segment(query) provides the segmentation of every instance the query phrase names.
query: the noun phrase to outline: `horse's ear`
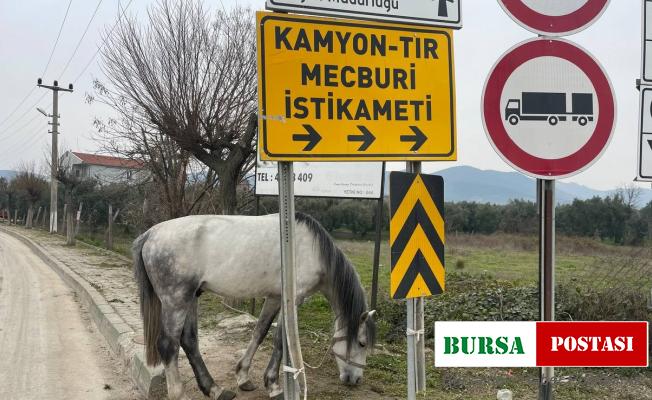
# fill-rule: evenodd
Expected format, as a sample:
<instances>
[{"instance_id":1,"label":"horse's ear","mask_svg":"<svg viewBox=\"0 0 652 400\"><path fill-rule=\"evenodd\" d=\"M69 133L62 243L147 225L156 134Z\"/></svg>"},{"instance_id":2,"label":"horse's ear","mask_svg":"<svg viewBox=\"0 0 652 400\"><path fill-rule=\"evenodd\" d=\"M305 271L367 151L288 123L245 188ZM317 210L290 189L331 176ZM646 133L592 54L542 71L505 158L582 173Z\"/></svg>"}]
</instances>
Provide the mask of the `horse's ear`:
<instances>
[{"instance_id":1,"label":"horse's ear","mask_svg":"<svg viewBox=\"0 0 652 400\"><path fill-rule=\"evenodd\" d=\"M375 315L376 311L377 310L374 310L370 311L365 311L361 316L361 321L360 319L361 324L365 324L368 319L373 317Z\"/></svg>"}]
</instances>

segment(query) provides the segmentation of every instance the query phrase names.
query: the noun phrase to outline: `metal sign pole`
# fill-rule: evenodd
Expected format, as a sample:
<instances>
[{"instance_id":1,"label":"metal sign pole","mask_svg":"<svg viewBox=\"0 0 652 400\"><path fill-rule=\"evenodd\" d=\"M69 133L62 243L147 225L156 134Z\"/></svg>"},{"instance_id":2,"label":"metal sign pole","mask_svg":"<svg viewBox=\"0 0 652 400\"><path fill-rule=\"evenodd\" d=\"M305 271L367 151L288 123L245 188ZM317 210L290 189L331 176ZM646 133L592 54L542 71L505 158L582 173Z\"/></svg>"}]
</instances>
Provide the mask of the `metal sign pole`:
<instances>
[{"instance_id":1,"label":"metal sign pole","mask_svg":"<svg viewBox=\"0 0 652 400\"><path fill-rule=\"evenodd\" d=\"M554 321L555 317L554 309L555 303L555 206L555 181L538 179L537 182L537 195L539 211L540 223L539 261L540 277L540 321ZM552 380L554 376L554 368L550 367L545 367L541 369L539 394L539 400L553 400L553 389Z\"/></svg>"},{"instance_id":2,"label":"metal sign pole","mask_svg":"<svg viewBox=\"0 0 652 400\"><path fill-rule=\"evenodd\" d=\"M408 400L416 399L416 393L425 391L426 387L425 372L425 341L422 333L424 330L424 297L407 300L408 364ZM407 172L414 173L421 173L421 162L407 162Z\"/></svg>"},{"instance_id":3,"label":"metal sign pole","mask_svg":"<svg viewBox=\"0 0 652 400\"><path fill-rule=\"evenodd\" d=\"M416 400L416 377L415 364L416 342L414 334L407 333L407 364L408 362L407 371L408 376L407 379L407 400ZM407 299L407 328L408 332L415 330L415 299Z\"/></svg>"},{"instance_id":4,"label":"metal sign pole","mask_svg":"<svg viewBox=\"0 0 652 400\"><path fill-rule=\"evenodd\" d=\"M382 174L380 192L380 196L378 200L376 215L376 226L375 241L373 261L372 287L371 298L371 304L370 309L375 311L377 304L378 285L379 273L380 254L381 240L381 236L383 220L384 202L385 180L386 163L382 162Z\"/></svg>"},{"instance_id":5,"label":"metal sign pole","mask_svg":"<svg viewBox=\"0 0 652 400\"><path fill-rule=\"evenodd\" d=\"M283 326L283 365L299 371L303 371L303 363L299 339L296 302L296 275L295 252L295 218L293 180L293 162L278 162L279 176L279 208L281 243L282 275L282 317L281 322ZM295 374L290 371L285 371L283 380L285 400L297 400L301 397L298 382L295 378Z\"/></svg>"}]
</instances>

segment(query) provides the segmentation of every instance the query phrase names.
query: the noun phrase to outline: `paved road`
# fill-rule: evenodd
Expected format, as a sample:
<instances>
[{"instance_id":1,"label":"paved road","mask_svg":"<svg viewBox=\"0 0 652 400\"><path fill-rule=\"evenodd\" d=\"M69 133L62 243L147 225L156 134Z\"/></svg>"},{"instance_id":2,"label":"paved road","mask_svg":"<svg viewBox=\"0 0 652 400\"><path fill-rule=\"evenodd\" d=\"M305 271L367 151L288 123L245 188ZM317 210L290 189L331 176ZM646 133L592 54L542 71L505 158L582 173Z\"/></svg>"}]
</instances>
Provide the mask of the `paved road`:
<instances>
[{"instance_id":1,"label":"paved road","mask_svg":"<svg viewBox=\"0 0 652 400\"><path fill-rule=\"evenodd\" d=\"M53 399L87 400L104 399L121 400L140 398L128 379L120 373L118 363L111 355L103 339L94 328L86 313L82 310L73 293L57 275L22 243L0 231L0 399Z\"/></svg>"}]
</instances>

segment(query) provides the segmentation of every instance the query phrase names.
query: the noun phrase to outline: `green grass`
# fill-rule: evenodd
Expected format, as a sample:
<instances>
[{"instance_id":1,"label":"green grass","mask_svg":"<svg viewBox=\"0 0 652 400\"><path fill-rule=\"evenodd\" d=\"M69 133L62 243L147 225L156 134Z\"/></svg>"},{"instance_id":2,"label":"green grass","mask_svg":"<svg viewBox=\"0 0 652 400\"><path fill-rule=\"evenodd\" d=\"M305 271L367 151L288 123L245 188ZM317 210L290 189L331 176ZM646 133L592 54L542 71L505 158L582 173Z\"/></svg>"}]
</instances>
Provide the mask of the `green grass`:
<instances>
[{"instance_id":1,"label":"green grass","mask_svg":"<svg viewBox=\"0 0 652 400\"><path fill-rule=\"evenodd\" d=\"M461 235L450 239L446 249L447 274L454 272L459 259L463 261L463 272L473 275L489 275L512 286L531 285L538 281L538 258L536 238L525 238L506 235ZM590 240L559 237L557 245L556 268L558 282L577 281L581 284L599 283L601 278L609 284L611 278L609 274L620 265L626 267L632 264L648 264L633 272L621 274L620 279L634 286L651 287L652 270L647 261L650 257L650 249L615 246ZM428 386L433 389L424 399L477 399L494 398L497 389L510 388L518 399L530 398L535 399L538 388L538 369L437 369L428 367ZM652 374L649 369L563 369L558 374L572 375L568 382L555 386L557 398L577 400L584 399L611 398L610 391L624 390L622 398L639 398L638 389L643 393L652 393ZM403 397L405 392L405 345L401 343L389 344L382 344L389 354L377 354L368 359L369 367L366 373L368 384L378 392L390 396ZM365 287L371 288L373 243L368 241L357 241L340 238L337 242L354 264ZM304 338L307 329L315 330L324 329L330 319L318 313L329 311L322 300L310 300L299 313ZM389 245L384 240L381 247L379 282L379 302L389 302ZM381 314L380 335L384 335L383 323ZM312 347L307 347L306 353L312 357Z\"/></svg>"},{"instance_id":2,"label":"green grass","mask_svg":"<svg viewBox=\"0 0 652 400\"><path fill-rule=\"evenodd\" d=\"M475 276L490 277L487 285L502 285L506 288L533 285L538 279L537 238L511 235L451 235L447 240L446 257L447 273L452 283L457 282L447 294L427 303L430 308L457 299L457 307L478 299L460 297L463 293L455 293L455 288L461 291L469 289L463 284L462 272ZM584 285L608 286L618 280L627 284L649 290L652 286L651 249L615 246L587 239L558 237L556 257L557 282L568 282ZM351 399L356 400L369 398L390 399L405 397L406 358L404 340L381 341L375 354L368 358L364 388L350 392L338 383L337 369L332 357L327 357L323 367L316 371L310 370L308 374L311 391L316 398L327 400ZM503 369L466 369L456 368L436 369L432 367L432 353L428 351L427 364L428 393L420 398L433 400L466 399L494 399L498 389L507 388L513 391L515 399L536 399L538 387L538 370L531 368ZM556 398L573 400L622 398L634 400L652 398L652 369L557 369L557 376L569 376L569 381L555 386ZM319 364L330 345L333 317L329 304L323 296L315 295L298 310L304 360L312 366ZM372 271L373 241L346 239L335 240L354 264L366 289L371 287ZM403 303L389 300L389 246L385 238L381 247L378 299L384 311L403 310ZM212 330L226 310L217 296L206 294L200 298L200 328ZM381 314L379 322L379 336L386 339L397 321ZM122 254L129 255L130 237L118 236L115 248ZM83 240L100 247L104 245L102 236L84 236ZM460 271L454 269L458 262L465 267ZM401 339L404 331L402 327L397 333ZM246 301L241 308L250 310Z\"/></svg>"}]
</instances>

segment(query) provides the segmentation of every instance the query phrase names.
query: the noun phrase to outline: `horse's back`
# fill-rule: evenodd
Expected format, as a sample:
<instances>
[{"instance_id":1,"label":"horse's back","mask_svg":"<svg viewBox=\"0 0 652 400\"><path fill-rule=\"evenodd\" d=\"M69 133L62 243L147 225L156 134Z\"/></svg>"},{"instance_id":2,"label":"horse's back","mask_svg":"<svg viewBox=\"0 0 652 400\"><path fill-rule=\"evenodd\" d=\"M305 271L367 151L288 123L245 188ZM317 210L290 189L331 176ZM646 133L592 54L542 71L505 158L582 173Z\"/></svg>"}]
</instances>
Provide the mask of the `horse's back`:
<instances>
[{"instance_id":1,"label":"horse's back","mask_svg":"<svg viewBox=\"0 0 652 400\"><path fill-rule=\"evenodd\" d=\"M142 252L148 274L158 276L160 281L159 285L165 285L164 281L193 282L203 288L228 297L250 297L276 295L280 293L280 263L279 218L277 214L264 216L224 216L220 215L200 216L189 216L163 222L153 227L148 233L148 238L143 247ZM315 262L310 238L299 241L297 259L307 259L311 265ZM305 274L311 274L305 280L305 285L316 285L317 272L305 270ZM298 226L296 230L304 236L309 235L303 226ZM316 264L300 268L316 269ZM157 283L157 279L153 279L153 284Z\"/></svg>"}]
</instances>

